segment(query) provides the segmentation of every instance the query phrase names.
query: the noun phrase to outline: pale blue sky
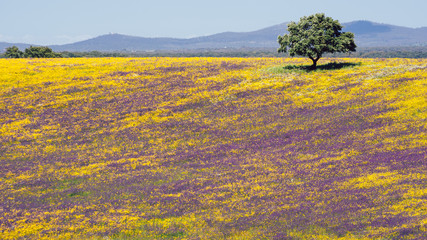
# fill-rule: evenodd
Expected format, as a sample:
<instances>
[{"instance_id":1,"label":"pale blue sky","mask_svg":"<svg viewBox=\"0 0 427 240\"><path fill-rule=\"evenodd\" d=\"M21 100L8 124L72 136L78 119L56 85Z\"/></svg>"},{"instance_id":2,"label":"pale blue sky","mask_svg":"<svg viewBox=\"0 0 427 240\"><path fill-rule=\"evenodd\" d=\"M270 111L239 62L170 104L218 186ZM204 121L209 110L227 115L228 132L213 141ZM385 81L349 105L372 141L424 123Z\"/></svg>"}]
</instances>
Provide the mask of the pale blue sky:
<instances>
[{"instance_id":1,"label":"pale blue sky","mask_svg":"<svg viewBox=\"0 0 427 240\"><path fill-rule=\"evenodd\" d=\"M0 0L0 41L40 44L63 44L83 40L100 35L110 33L118 33L146 37L171 37L186 38L213 34L228 31L242 32L255 30L281 23L291 21L298 21L300 17L322 12L342 23L357 20L368 20L377 22L409 27L420 27L427 26L427 0L296 0L292 1L282 0L160 0L147 1L143 0L27 0Z\"/></svg>"}]
</instances>

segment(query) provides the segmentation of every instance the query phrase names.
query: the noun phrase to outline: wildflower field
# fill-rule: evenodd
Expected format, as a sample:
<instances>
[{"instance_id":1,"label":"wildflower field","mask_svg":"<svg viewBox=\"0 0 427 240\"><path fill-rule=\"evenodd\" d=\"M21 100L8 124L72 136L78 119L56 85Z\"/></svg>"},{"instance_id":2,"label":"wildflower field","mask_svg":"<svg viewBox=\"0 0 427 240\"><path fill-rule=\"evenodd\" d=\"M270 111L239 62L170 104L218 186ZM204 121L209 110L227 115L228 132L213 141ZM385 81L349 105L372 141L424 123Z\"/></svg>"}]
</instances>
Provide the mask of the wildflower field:
<instances>
[{"instance_id":1,"label":"wildflower field","mask_svg":"<svg viewBox=\"0 0 427 240\"><path fill-rule=\"evenodd\" d=\"M427 232L427 59L322 59L317 71L305 71L297 66L310 64L309 60L297 58L104 58L100 59L0 59L0 239L426 239Z\"/></svg>"}]
</instances>

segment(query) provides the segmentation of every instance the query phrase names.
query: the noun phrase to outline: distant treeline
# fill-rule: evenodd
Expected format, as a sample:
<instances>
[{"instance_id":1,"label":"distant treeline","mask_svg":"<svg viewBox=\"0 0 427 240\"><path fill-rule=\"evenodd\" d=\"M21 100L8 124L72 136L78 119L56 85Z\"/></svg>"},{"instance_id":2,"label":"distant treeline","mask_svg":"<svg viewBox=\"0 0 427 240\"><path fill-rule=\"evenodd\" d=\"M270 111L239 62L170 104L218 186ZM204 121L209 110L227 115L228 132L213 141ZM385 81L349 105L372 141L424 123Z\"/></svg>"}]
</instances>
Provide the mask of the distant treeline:
<instances>
[{"instance_id":1,"label":"distant treeline","mask_svg":"<svg viewBox=\"0 0 427 240\"><path fill-rule=\"evenodd\" d=\"M165 50L141 52L101 52L97 51L83 52L65 52L55 53L48 51L50 55L46 57L78 58L83 57L93 58L98 57L285 57L289 55L277 52L277 49L257 49L243 48L241 49L220 49L198 50L178 50L174 51ZM373 58L427 58L427 46L425 47L396 47L378 48L380 47L372 48L357 48L356 52L350 54L338 53L325 55L325 57L350 57ZM20 57L27 57L32 56L29 54L26 56L24 52ZM7 58L6 54L1 54L0 57ZM32 49L35 50L47 50L44 48L42 49Z\"/></svg>"},{"instance_id":2,"label":"distant treeline","mask_svg":"<svg viewBox=\"0 0 427 240\"><path fill-rule=\"evenodd\" d=\"M208 50L164 50L141 52L101 52L97 51L85 52L61 52L62 56L65 57L75 58L76 57L283 57L284 55L273 51L268 49L210 49Z\"/></svg>"},{"instance_id":3,"label":"distant treeline","mask_svg":"<svg viewBox=\"0 0 427 240\"><path fill-rule=\"evenodd\" d=\"M27 48L23 51L19 50L19 48L15 46L13 46L7 48L3 56L7 58L59 58L63 56L59 53L54 52L51 48L44 46L31 46Z\"/></svg>"},{"instance_id":4,"label":"distant treeline","mask_svg":"<svg viewBox=\"0 0 427 240\"><path fill-rule=\"evenodd\" d=\"M362 48L358 48L356 52L351 54L350 57L373 58L427 58L427 46L422 47L387 47L379 48L381 47ZM344 54L334 54L334 56L347 56Z\"/></svg>"},{"instance_id":5,"label":"distant treeline","mask_svg":"<svg viewBox=\"0 0 427 240\"><path fill-rule=\"evenodd\" d=\"M198 50L192 50L170 51L164 50L145 52L100 52L96 51L86 52L61 52L62 57L71 57L69 58L82 57L281 57L288 56L287 54L277 53L277 49L220 49ZM394 48L358 48L356 52L349 54L342 53L328 54L325 57L350 57L373 58L427 58L427 47L396 47Z\"/></svg>"}]
</instances>

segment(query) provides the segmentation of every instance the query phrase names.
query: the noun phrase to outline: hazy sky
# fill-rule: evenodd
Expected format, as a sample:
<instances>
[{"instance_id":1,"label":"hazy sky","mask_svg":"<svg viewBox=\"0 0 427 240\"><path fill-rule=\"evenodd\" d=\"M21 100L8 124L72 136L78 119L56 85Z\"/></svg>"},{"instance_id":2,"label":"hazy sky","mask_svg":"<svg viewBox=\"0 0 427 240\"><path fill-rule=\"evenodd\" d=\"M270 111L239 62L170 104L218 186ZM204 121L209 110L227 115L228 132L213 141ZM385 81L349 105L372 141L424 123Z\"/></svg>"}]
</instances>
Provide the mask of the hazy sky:
<instances>
[{"instance_id":1,"label":"hazy sky","mask_svg":"<svg viewBox=\"0 0 427 240\"><path fill-rule=\"evenodd\" d=\"M150 1L140 0L5 0L0 0L0 41L19 43L48 44L60 44L74 42L109 33L118 33L146 37L171 37L186 38L213 34L228 31L244 32L256 30L289 21L298 21L300 17L322 12L342 23L357 20L368 20L377 22L409 27L418 27L427 26L427 0L421 0L264 0L156 0Z\"/></svg>"}]
</instances>

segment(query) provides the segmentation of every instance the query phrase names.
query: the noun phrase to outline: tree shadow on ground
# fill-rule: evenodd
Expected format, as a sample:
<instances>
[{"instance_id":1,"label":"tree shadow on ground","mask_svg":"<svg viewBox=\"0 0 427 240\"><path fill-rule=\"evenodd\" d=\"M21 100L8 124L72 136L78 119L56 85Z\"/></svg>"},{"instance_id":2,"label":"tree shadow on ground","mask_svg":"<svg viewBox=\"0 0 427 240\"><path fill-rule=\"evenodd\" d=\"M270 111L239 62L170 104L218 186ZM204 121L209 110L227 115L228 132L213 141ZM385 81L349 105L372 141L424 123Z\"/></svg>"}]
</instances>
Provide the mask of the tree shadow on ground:
<instances>
[{"instance_id":1,"label":"tree shadow on ground","mask_svg":"<svg viewBox=\"0 0 427 240\"><path fill-rule=\"evenodd\" d=\"M317 66L317 70L333 70L345 68L360 66L361 65L360 61L359 63L341 62L332 62L330 63L329 63Z\"/></svg>"},{"instance_id":2,"label":"tree shadow on ground","mask_svg":"<svg viewBox=\"0 0 427 240\"><path fill-rule=\"evenodd\" d=\"M276 72L281 72L298 71L302 71L309 72L313 71L332 70L336 70L340 69L345 68L360 66L361 65L360 61L359 63L341 62L332 62L330 63L318 65L316 69L312 69L312 65L289 65L278 68L275 69Z\"/></svg>"}]
</instances>

